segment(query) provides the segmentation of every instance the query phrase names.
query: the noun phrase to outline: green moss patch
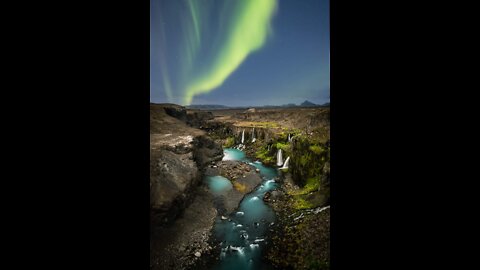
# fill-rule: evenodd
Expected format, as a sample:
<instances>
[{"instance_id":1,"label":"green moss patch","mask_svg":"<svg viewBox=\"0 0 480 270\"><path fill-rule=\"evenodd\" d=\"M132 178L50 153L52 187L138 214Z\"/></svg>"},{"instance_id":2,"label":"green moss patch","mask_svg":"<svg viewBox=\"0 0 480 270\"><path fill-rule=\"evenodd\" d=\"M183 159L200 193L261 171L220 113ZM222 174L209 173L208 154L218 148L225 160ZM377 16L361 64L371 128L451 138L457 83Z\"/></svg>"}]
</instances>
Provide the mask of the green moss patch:
<instances>
[{"instance_id":1,"label":"green moss patch","mask_svg":"<svg viewBox=\"0 0 480 270\"><path fill-rule=\"evenodd\" d=\"M308 209L313 208L313 205L308 201L303 198L303 196L299 195L295 196L293 196L292 207L297 210Z\"/></svg>"},{"instance_id":2,"label":"green moss patch","mask_svg":"<svg viewBox=\"0 0 480 270\"><path fill-rule=\"evenodd\" d=\"M308 178L304 187L298 190L289 191L288 193L291 195L301 195L310 193L318 190L320 186L320 179L315 177L310 177L312 178Z\"/></svg>"},{"instance_id":3,"label":"green moss patch","mask_svg":"<svg viewBox=\"0 0 480 270\"><path fill-rule=\"evenodd\" d=\"M311 145L309 148L310 152L311 151L317 155L319 155L323 153L324 151L324 149L320 146L316 144L317 145Z\"/></svg>"},{"instance_id":4,"label":"green moss patch","mask_svg":"<svg viewBox=\"0 0 480 270\"><path fill-rule=\"evenodd\" d=\"M235 138L233 137L228 137L225 141L223 146L225 147L223 148L229 148L234 146L235 142Z\"/></svg>"},{"instance_id":5,"label":"green moss patch","mask_svg":"<svg viewBox=\"0 0 480 270\"><path fill-rule=\"evenodd\" d=\"M255 152L255 157L257 158L265 164L269 164L273 162L274 161L274 157L269 153L267 146L262 146L264 147L260 147L258 151Z\"/></svg>"}]
</instances>

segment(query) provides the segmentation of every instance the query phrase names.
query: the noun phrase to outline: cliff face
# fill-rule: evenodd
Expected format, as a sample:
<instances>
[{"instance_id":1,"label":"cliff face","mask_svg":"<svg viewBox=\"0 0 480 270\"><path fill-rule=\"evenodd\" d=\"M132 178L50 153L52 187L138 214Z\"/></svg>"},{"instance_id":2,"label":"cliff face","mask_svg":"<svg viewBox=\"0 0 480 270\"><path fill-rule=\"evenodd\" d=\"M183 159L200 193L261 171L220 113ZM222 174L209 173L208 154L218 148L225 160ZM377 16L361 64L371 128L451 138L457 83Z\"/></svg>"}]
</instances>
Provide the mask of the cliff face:
<instances>
[{"instance_id":1,"label":"cliff face","mask_svg":"<svg viewBox=\"0 0 480 270\"><path fill-rule=\"evenodd\" d=\"M306 189L304 194L298 194L298 197L316 206L323 206L329 204L330 198L330 147L329 142L322 142L314 139L299 137L292 140L291 160L289 167L289 172L294 183Z\"/></svg>"},{"instance_id":2,"label":"cliff face","mask_svg":"<svg viewBox=\"0 0 480 270\"><path fill-rule=\"evenodd\" d=\"M285 109L260 109L253 111L248 111L237 113L232 117L238 121L249 122L247 121L258 122L265 124L276 124L285 128L295 128L301 130L308 130L313 127L329 127L330 112L330 108L287 108Z\"/></svg>"},{"instance_id":3,"label":"cliff face","mask_svg":"<svg viewBox=\"0 0 480 270\"><path fill-rule=\"evenodd\" d=\"M199 183L203 171L208 163L222 158L223 154L222 148L207 136L204 131L189 126L188 122L201 123L203 118L197 119L198 114L188 115L183 107L175 105L162 105L152 104L150 111L151 118L150 123L150 143L151 147L150 156L150 191L151 221L153 226L160 225L172 222L176 217L192 200L192 191Z\"/></svg>"}]
</instances>

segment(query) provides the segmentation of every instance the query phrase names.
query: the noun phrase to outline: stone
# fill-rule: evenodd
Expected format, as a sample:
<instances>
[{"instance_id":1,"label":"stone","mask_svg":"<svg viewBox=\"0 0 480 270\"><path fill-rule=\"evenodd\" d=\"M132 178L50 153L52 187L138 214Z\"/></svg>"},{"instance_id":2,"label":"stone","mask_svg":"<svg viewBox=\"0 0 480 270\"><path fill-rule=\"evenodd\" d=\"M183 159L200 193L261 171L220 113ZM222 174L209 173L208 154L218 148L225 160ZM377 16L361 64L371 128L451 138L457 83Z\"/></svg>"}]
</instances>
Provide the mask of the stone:
<instances>
[{"instance_id":1,"label":"stone","mask_svg":"<svg viewBox=\"0 0 480 270\"><path fill-rule=\"evenodd\" d=\"M195 255L197 257L201 257L201 253L199 252L195 252L194 256Z\"/></svg>"}]
</instances>

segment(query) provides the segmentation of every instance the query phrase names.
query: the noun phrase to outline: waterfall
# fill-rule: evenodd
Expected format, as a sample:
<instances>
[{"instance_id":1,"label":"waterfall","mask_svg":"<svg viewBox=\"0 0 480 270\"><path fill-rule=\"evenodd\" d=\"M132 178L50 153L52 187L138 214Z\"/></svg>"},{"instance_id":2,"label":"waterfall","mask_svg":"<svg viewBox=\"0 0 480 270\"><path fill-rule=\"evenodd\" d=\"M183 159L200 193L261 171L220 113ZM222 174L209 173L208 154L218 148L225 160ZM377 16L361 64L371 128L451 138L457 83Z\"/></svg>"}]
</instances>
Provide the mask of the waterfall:
<instances>
[{"instance_id":1,"label":"waterfall","mask_svg":"<svg viewBox=\"0 0 480 270\"><path fill-rule=\"evenodd\" d=\"M244 134L245 130L242 131L242 137L241 142L243 145L244 141Z\"/></svg>"},{"instance_id":2,"label":"waterfall","mask_svg":"<svg viewBox=\"0 0 480 270\"><path fill-rule=\"evenodd\" d=\"M290 158L289 156L288 156L284 163L282 168L280 169L288 169L288 165Z\"/></svg>"},{"instance_id":3,"label":"waterfall","mask_svg":"<svg viewBox=\"0 0 480 270\"><path fill-rule=\"evenodd\" d=\"M288 142L291 142L292 138L290 133L288 136Z\"/></svg>"},{"instance_id":4,"label":"waterfall","mask_svg":"<svg viewBox=\"0 0 480 270\"><path fill-rule=\"evenodd\" d=\"M253 127L252 136L252 143L254 143L256 141L254 128Z\"/></svg>"},{"instance_id":5,"label":"waterfall","mask_svg":"<svg viewBox=\"0 0 480 270\"><path fill-rule=\"evenodd\" d=\"M282 150L280 149L278 149L277 154L277 166L279 167L283 165Z\"/></svg>"}]
</instances>

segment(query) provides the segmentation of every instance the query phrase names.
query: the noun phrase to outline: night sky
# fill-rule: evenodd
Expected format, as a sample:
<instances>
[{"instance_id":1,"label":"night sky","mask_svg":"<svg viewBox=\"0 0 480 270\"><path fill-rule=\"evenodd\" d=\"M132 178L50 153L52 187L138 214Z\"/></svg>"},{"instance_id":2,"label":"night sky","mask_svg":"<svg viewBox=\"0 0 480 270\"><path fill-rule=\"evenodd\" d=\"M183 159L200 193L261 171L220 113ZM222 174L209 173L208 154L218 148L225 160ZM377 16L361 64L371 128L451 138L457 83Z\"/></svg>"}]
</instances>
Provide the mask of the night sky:
<instances>
[{"instance_id":1,"label":"night sky","mask_svg":"<svg viewBox=\"0 0 480 270\"><path fill-rule=\"evenodd\" d=\"M319 104L329 102L330 90L329 49L329 0L157 0L151 0L150 89L151 103L174 103L183 105L196 104L216 104L232 106L246 106L279 105L291 103L299 104L306 100Z\"/></svg>"}]
</instances>

